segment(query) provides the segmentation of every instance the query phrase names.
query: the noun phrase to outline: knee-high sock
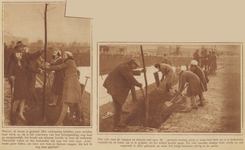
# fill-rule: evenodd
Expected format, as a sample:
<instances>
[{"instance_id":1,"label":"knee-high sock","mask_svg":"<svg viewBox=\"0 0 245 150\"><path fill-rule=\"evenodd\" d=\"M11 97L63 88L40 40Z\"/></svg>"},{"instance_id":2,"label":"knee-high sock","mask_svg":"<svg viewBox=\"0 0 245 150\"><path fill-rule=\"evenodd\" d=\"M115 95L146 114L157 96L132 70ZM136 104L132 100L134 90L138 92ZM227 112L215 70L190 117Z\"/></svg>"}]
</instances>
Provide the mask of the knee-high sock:
<instances>
[{"instance_id":1,"label":"knee-high sock","mask_svg":"<svg viewBox=\"0 0 245 150\"><path fill-rule=\"evenodd\" d=\"M192 106L197 106L195 97L193 96L192 95L191 100Z\"/></svg>"},{"instance_id":2,"label":"knee-high sock","mask_svg":"<svg viewBox=\"0 0 245 150\"><path fill-rule=\"evenodd\" d=\"M69 106L69 103L63 103L62 110L59 118L56 124L58 124L62 123L66 115L68 106Z\"/></svg>"},{"instance_id":3,"label":"knee-high sock","mask_svg":"<svg viewBox=\"0 0 245 150\"><path fill-rule=\"evenodd\" d=\"M25 99L20 100L20 104L19 102L20 106L20 110L19 115L21 115L22 116L24 111Z\"/></svg>"},{"instance_id":4,"label":"knee-high sock","mask_svg":"<svg viewBox=\"0 0 245 150\"><path fill-rule=\"evenodd\" d=\"M191 108L191 97L186 97L186 102L187 100L186 107L187 108Z\"/></svg>"},{"instance_id":5,"label":"knee-high sock","mask_svg":"<svg viewBox=\"0 0 245 150\"><path fill-rule=\"evenodd\" d=\"M15 100L13 104L12 111L14 113L15 113L19 104L20 100Z\"/></svg>"}]
</instances>

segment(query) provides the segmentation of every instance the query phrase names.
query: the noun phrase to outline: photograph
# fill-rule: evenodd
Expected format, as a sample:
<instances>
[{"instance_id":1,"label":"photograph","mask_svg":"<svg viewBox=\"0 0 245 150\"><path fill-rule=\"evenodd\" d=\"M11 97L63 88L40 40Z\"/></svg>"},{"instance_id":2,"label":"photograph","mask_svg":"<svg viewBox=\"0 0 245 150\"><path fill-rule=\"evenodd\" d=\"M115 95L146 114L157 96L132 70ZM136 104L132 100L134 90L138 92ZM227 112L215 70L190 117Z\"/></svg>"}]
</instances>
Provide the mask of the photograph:
<instances>
[{"instance_id":1,"label":"photograph","mask_svg":"<svg viewBox=\"0 0 245 150\"><path fill-rule=\"evenodd\" d=\"M14 126L91 126L91 90L91 44L91 19L76 17L66 17L66 2L27 2L19 3L15 2L9 3L3 3L2 43L4 47L2 63L3 81L3 106L2 110L3 120L3 127Z\"/></svg>"},{"instance_id":2,"label":"photograph","mask_svg":"<svg viewBox=\"0 0 245 150\"><path fill-rule=\"evenodd\" d=\"M188 42L184 43L136 43L116 42L112 43L102 42L98 42L98 66L99 70L97 75L98 81L98 107L99 111L98 118L98 129L100 134L107 132L136 132L159 133L224 133L241 133L242 103L242 43L237 42L223 43Z\"/></svg>"}]
</instances>

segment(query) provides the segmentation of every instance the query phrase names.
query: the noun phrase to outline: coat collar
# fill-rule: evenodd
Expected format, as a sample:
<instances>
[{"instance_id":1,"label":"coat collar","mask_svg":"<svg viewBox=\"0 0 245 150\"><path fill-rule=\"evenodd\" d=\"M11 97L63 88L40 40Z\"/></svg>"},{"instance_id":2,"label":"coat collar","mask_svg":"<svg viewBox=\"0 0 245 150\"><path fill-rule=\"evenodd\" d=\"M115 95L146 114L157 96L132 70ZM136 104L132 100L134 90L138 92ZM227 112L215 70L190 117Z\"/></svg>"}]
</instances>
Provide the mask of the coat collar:
<instances>
[{"instance_id":1,"label":"coat collar","mask_svg":"<svg viewBox=\"0 0 245 150\"><path fill-rule=\"evenodd\" d=\"M62 59L61 56L58 56L58 57L52 60L51 63L54 63L60 59Z\"/></svg>"},{"instance_id":2,"label":"coat collar","mask_svg":"<svg viewBox=\"0 0 245 150\"><path fill-rule=\"evenodd\" d=\"M25 70L25 62L24 61L20 61L21 65L20 67L18 64L18 62L15 63L17 68L20 69L23 73Z\"/></svg>"}]
</instances>

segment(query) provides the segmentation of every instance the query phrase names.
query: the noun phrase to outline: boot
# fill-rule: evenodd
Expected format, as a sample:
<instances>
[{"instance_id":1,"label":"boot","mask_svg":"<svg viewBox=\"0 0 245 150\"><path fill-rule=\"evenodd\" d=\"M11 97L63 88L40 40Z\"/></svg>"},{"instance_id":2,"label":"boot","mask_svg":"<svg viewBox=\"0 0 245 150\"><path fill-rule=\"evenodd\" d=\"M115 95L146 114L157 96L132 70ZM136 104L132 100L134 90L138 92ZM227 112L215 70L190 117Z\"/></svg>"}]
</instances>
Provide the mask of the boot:
<instances>
[{"instance_id":1,"label":"boot","mask_svg":"<svg viewBox=\"0 0 245 150\"><path fill-rule=\"evenodd\" d=\"M196 103L195 97L191 97L192 108L194 109L198 109L198 107Z\"/></svg>"},{"instance_id":2,"label":"boot","mask_svg":"<svg viewBox=\"0 0 245 150\"><path fill-rule=\"evenodd\" d=\"M183 111L182 109L182 112L191 112L191 98L190 97L186 97L186 102L187 100L186 107Z\"/></svg>"}]
</instances>

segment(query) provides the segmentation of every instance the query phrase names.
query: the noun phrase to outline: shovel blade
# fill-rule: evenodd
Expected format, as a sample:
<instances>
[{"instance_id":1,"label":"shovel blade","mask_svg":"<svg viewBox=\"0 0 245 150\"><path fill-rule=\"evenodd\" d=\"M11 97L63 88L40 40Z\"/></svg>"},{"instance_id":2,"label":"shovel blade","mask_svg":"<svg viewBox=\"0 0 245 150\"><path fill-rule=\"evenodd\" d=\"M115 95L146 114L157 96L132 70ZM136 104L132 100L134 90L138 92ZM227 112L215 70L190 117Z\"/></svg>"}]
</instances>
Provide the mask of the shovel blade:
<instances>
[{"instance_id":1,"label":"shovel blade","mask_svg":"<svg viewBox=\"0 0 245 150\"><path fill-rule=\"evenodd\" d=\"M165 101L165 105L168 107L172 105L174 103L169 102L168 100L166 103Z\"/></svg>"}]
</instances>

